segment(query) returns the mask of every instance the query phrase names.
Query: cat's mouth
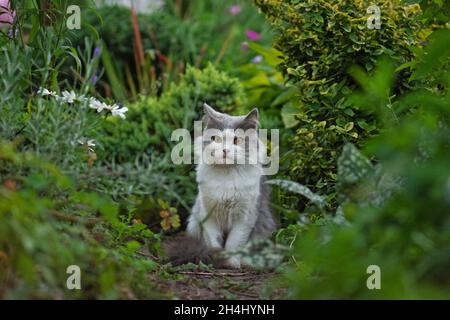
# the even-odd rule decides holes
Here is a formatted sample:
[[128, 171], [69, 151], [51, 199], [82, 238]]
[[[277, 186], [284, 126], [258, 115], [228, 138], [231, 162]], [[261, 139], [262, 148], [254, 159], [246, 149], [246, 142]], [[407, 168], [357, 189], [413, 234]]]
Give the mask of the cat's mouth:
[[223, 155], [225, 156], [215, 158], [215, 161], [213, 161], [213, 165], [225, 166], [230, 165], [234, 165], [237, 163], [236, 160], [228, 156], [227, 156]]
[[221, 155], [222, 156], [217, 155], [217, 154], [214, 150], [213, 155], [213, 160], [214, 158], [213, 164], [218, 165], [232, 165], [236, 164], [236, 160], [233, 154], [229, 154], [229, 153]]

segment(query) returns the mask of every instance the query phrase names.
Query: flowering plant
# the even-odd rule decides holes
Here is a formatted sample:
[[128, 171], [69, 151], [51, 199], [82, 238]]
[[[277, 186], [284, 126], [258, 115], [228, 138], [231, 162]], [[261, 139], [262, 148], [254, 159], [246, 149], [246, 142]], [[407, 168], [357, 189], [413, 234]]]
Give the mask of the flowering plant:
[[69, 91], [66, 90], [62, 92], [61, 96], [57, 95], [57, 93], [49, 90], [45, 88], [40, 88], [37, 93], [43, 96], [47, 96], [55, 98], [57, 101], [69, 104], [73, 104], [76, 102], [87, 102], [90, 108], [95, 110], [99, 113], [105, 110], [110, 112], [112, 116], [120, 117], [120, 118], [124, 119], [126, 118], [125, 114], [128, 110], [128, 108], [115, 103], [112, 106], [104, 102], [100, 101], [93, 97], [88, 98], [83, 95], [77, 95], [73, 90]]
[[14, 21], [16, 15], [14, 11], [12, 11], [10, 1], [8, 0], [0, 0], [0, 29], [4, 27], [8, 27], [12, 25]]

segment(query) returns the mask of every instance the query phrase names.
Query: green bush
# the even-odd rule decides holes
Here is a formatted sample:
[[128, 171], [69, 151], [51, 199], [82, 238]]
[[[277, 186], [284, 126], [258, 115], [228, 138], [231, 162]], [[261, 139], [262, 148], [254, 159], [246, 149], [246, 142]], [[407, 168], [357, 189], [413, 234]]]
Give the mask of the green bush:
[[126, 122], [117, 127], [117, 120], [112, 118], [103, 125], [103, 130], [98, 137], [105, 150], [105, 155], [111, 155], [118, 163], [130, 161], [143, 154], [150, 155], [161, 153], [170, 153], [173, 142], [170, 141], [172, 131], [179, 128], [191, 129], [194, 120], [200, 119], [203, 111], [202, 104], [206, 102], [224, 112], [233, 112], [243, 107], [244, 99], [243, 90], [238, 79], [230, 77], [224, 72], [218, 70], [211, 63], [202, 70], [189, 66], [178, 84], [172, 84], [159, 98], [149, 97], [143, 97], [140, 101], [129, 106]]
[[[406, 111], [398, 114], [386, 113], [383, 109], [393, 87], [389, 87], [395, 75], [393, 65], [386, 61], [381, 61], [372, 76], [364, 71], [354, 73], [355, 79], [361, 86], [361, 91], [354, 92], [350, 98], [365, 108], [376, 108], [376, 118], [384, 125], [378, 137], [370, 138], [362, 152], [350, 144], [345, 145], [337, 163], [337, 183], [340, 206], [335, 214], [340, 220], [326, 218], [319, 223], [299, 224], [298, 228], [287, 228], [285, 234], [295, 240], [294, 255], [298, 268], [293, 268], [288, 277], [293, 289], [292, 296], [296, 298], [379, 298], [400, 299], [435, 298], [444, 299], [449, 296], [450, 240], [450, 192], [450, 171], [448, 165], [450, 154], [450, 90], [449, 53], [450, 29], [434, 31], [427, 39], [428, 45], [417, 49], [418, 56], [411, 65], [412, 77], [417, 85], [391, 101], [394, 109]], [[366, 269], [371, 265], [378, 265], [381, 271], [381, 290], [369, 290], [365, 284], [369, 276]], [[368, 158], [375, 158], [377, 162], [373, 162]]]
[[[286, 155], [285, 160], [289, 162], [290, 174], [292, 178], [321, 192], [330, 194], [334, 186], [336, 174], [336, 160], [343, 143], [350, 142], [360, 144], [369, 136], [377, 132], [378, 125], [372, 110], [364, 109], [346, 98], [357, 85], [348, 73], [350, 66], [357, 64], [369, 72], [373, 71], [376, 59], [383, 54], [391, 57], [397, 65], [409, 61], [413, 55], [407, 47], [417, 43], [418, 24], [415, 19], [416, 7], [406, 7], [395, 1], [306, 1], [254, 0], [257, 5], [272, 23], [279, 32], [275, 47], [283, 53], [283, 60], [280, 66], [288, 83], [297, 88], [295, 106], [299, 121], [296, 134], [291, 140], [292, 147]], [[366, 24], [369, 15], [365, 10], [372, 4], [378, 5], [381, 11], [381, 29], [369, 30]], [[406, 69], [397, 75], [397, 82], [392, 95], [400, 94], [406, 87], [408, 73]]]
[[[158, 242], [157, 236], [141, 223], [133, 224], [121, 217], [118, 205], [107, 198], [94, 193], [76, 191], [77, 187], [73, 180], [62, 174], [57, 167], [36, 157], [32, 152], [18, 152], [13, 144], [0, 141], [0, 229], [0, 298], [5, 299], [49, 299], [80, 298], [89, 299], [98, 298], [111, 299], [118, 298], [161, 297], [146, 280], [146, 274], [155, 268], [156, 263], [137, 254], [136, 250], [142, 247], [152, 250]], [[69, 290], [66, 286], [66, 281], [69, 276], [65, 270], [71, 265], [80, 266], [82, 290]], [[141, 286], [144, 281], [147, 285]]]

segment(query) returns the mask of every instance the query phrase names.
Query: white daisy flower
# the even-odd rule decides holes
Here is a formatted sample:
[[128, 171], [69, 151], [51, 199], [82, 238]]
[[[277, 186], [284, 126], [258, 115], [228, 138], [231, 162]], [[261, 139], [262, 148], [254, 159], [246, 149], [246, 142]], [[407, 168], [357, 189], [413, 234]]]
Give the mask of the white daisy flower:
[[43, 88], [42, 87], [36, 92], [39, 94], [45, 96], [51, 96], [56, 97], [56, 92], [48, 90], [49, 89]]
[[[38, 93], [44, 96], [53, 96], [57, 101], [65, 103], [72, 104], [76, 102], [80, 102], [87, 103], [90, 109], [94, 109], [99, 113], [104, 110], [107, 110], [111, 112], [112, 116], [117, 116], [123, 119], [126, 118], [125, 114], [128, 110], [128, 107], [123, 107], [117, 104], [110, 105], [97, 99], [93, 97], [86, 97], [83, 95], [78, 96], [73, 90], [69, 91], [63, 91], [61, 96], [58, 96], [56, 93], [45, 88], [39, 88]], [[81, 140], [78, 141], [83, 144], [85, 142], [80, 142]]]
[[128, 110], [128, 108], [126, 107], [122, 107], [122, 109], [119, 105], [115, 104], [114, 104], [111, 110], [112, 115], [114, 116], [118, 116], [124, 119], [126, 118], [125, 114]]
[[111, 106], [110, 106], [105, 103], [98, 100], [94, 98], [90, 98], [92, 99], [89, 99], [89, 107], [93, 109], [96, 109], [98, 113], [105, 109], [110, 110], [111, 108]]
[[73, 90], [69, 92], [69, 91], [66, 90], [62, 92], [62, 96], [59, 98], [63, 101], [70, 104], [74, 103], [78, 99], [74, 91]]

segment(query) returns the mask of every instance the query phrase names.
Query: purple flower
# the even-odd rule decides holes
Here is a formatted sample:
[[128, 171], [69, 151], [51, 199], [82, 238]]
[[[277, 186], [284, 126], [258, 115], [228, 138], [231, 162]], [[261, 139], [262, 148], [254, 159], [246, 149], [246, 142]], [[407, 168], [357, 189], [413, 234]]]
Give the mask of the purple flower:
[[99, 56], [100, 56], [101, 52], [101, 47], [95, 47], [93, 55], [93, 58], [95, 58]]
[[260, 39], [261, 39], [261, 34], [255, 31], [251, 30], [246, 30], [246, 35], [248, 39], [252, 41], [256, 41]]
[[11, 11], [11, 7], [10, 2], [9, 0], [0, 0], [0, 28], [7, 26], [9, 27], [14, 21], [15, 15], [16, 15], [14, 11]]
[[97, 82], [99, 78], [98, 79], [98, 75], [94, 74], [91, 79], [92, 84], [95, 85]]
[[261, 55], [258, 55], [254, 57], [251, 61], [252, 63], [257, 64], [261, 62], [262, 62], [263, 58]]
[[236, 15], [241, 11], [241, 7], [238, 5], [232, 5], [229, 9], [229, 13], [232, 15]]
[[241, 43], [241, 45], [240, 50], [244, 52], [247, 51], [248, 51], [249, 47], [249, 46], [248, 42], [245, 41]]

